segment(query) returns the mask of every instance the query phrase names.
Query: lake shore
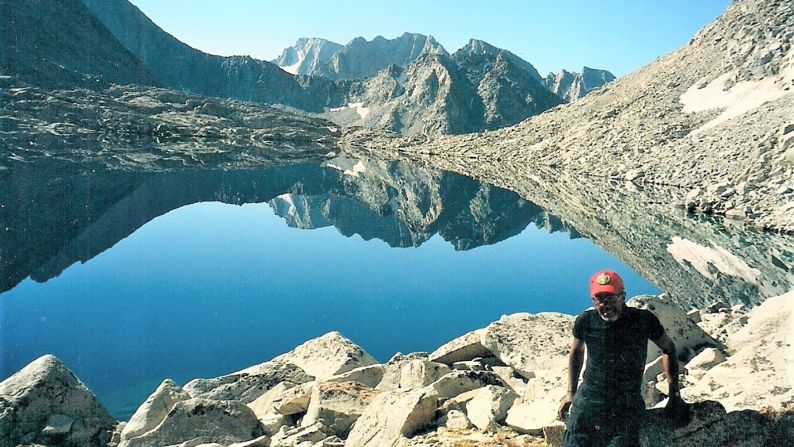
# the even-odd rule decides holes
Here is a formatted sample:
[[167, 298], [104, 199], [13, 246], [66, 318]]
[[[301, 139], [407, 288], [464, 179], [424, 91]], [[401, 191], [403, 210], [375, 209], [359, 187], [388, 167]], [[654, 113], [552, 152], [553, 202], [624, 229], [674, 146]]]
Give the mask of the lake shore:
[[[250, 446], [500, 445], [523, 446], [560, 445], [564, 424], [555, 420], [556, 408], [566, 389], [567, 348], [574, 316], [556, 313], [508, 315], [481, 329], [465, 334], [430, 353], [398, 354], [382, 365], [360, 347], [335, 331], [309, 341], [276, 358], [222, 377], [194, 380], [182, 386], [166, 379], [127, 422], [115, 423], [91, 392], [54, 356], [43, 356], [0, 384], [0, 430], [11, 445], [95, 445], [130, 447], [163, 445]], [[794, 419], [794, 386], [791, 382], [794, 292], [788, 292], [751, 309], [718, 302], [688, 313], [663, 297], [641, 296], [628, 301], [631, 306], [652, 310], [660, 319], [676, 344], [682, 364], [682, 396], [691, 406], [693, 420], [686, 426], [676, 426], [664, 417], [665, 383], [656, 349], [649, 348], [645, 377], [648, 422], [641, 434], [648, 445], [760, 445], [790, 436]]]

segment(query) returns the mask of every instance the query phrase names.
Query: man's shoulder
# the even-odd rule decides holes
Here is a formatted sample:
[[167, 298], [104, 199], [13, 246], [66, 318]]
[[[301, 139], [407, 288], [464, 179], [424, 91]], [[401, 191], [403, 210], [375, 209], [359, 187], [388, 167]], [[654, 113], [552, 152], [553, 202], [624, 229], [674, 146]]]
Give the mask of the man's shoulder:
[[646, 309], [637, 308], [629, 306], [626, 306], [626, 315], [631, 318], [641, 319], [645, 320], [650, 319], [658, 319], [655, 314], [651, 311]]
[[581, 312], [576, 318], [579, 319], [586, 319], [591, 318], [598, 315], [596, 309], [592, 307]]

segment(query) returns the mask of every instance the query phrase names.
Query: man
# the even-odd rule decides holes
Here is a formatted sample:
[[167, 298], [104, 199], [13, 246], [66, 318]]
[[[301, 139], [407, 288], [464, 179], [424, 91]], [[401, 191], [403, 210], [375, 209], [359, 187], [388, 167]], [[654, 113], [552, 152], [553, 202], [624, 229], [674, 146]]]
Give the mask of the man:
[[[569, 357], [569, 379], [568, 394], [561, 402], [559, 412], [560, 419], [567, 419], [564, 447], [627, 446], [639, 446], [639, 424], [645, 408], [642, 381], [647, 351], [647, 340], [652, 340], [663, 352], [662, 360], [669, 387], [669, 398], [666, 410], [678, 414], [684, 406], [679, 394], [678, 377], [679, 368], [674, 345], [656, 316], [650, 311], [626, 307], [624, 282], [616, 272], [607, 270], [595, 273], [590, 281], [590, 295], [595, 309], [587, 310], [576, 318]], [[587, 366], [581, 387], [577, 389], [586, 346]]]

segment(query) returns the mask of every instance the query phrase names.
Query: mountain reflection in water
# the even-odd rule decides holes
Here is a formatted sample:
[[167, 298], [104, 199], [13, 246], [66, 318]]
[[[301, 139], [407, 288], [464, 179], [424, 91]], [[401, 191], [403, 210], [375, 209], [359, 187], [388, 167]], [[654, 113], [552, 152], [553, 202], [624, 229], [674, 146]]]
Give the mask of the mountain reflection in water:
[[[180, 381], [223, 374], [269, 358], [327, 330], [339, 330], [384, 362], [396, 350], [427, 350], [498, 318], [502, 313], [552, 311], [575, 313], [587, 306], [586, 277], [596, 268], [614, 268], [624, 272], [632, 294], [666, 292], [684, 306], [719, 300], [750, 305], [794, 287], [792, 239], [632, 207], [629, 194], [615, 201], [627, 212], [619, 227], [586, 209], [599, 198], [558, 193], [554, 186], [536, 196], [553, 214], [516, 193], [457, 174], [402, 163], [340, 157], [244, 171], [135, 172], [126, 170], [83, 172], [54, 163], [20, 165], [0, 172], [0, 320], [0, 380], [44, 352], [59, 354], [120, 418], [127, 417], [165, 376]], [[355, 238], [333, 237], [336, 233], [383, 241], [391, 247], [423, 247], [417, 250], [393, 250]], [[236, 208], [203, 202], [262, 205]], [[285, 221], [289, 227], [319, 230], [304, 233], [282, 228]], [[263, 212], [267, 205], [278, 218]]]
[[345, 236], [359, 235], [366, 240], [381, 239], [393, 247], [417, 247], [437, 233], [460, 251], [498, 242], [517, 234], [533, 223], [551, 232], [564, 231], [574, 238], [578, 237], [575, 229], [510, 191], [483, 184], [458, 174], [437, 172], [394, 162], [369, 163], [365, 172], [346, 170], [344, 166], [364, 165], [356, 160], [336, 159], [326, 163], [288, 165], [259, 170], [235, 171], [130, 172], [117, 171], [65, 174], [60, 168], [0, 172], [3, 186], [0, 190], [0, 222], [5, 230], [0, 236], [1, 291], [9, 290], [26, 277], [42, 282], [54, 277], [77, 261], [86, 262], [160, 215], [189, 204], [212, 201], [234, 204], [267, 202], [292, 227], [308, 229], [333, 225]]

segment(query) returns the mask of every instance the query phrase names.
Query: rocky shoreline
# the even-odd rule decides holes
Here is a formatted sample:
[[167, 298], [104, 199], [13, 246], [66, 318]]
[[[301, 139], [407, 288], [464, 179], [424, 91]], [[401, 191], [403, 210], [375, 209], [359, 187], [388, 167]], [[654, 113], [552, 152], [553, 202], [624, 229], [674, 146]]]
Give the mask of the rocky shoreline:
[[[54, 355], [42, 356], [0, 384], [0, 446], [63, 446], [152, 447], [169, 445], [214, 447], [293, 446], [560, 446], [564, 424], [555, 420], [556, 408], [566, 389], [567, 348], [574, 316], [553, 313], [507, 315], [484, 328], [462, 335], [430, 353], [396, 354], [382, 365], [360, 347], [337, 332], [327, 333], [271, 360], [227, 375], [210, 379], [195, 379], [182, 386], [167, 378], [126, 422], [116, 422], [96, 398]], [[628, 304], [651, 310], [659, 317], [678, 348], [682, 364], [682, 397], [691, 405], [692, 421], [678, 426], [664, 415], [665, 384], [658, 352], [650, 345], [645, 373], [647, 420], [641, 435], [645, 445], [662, 446], [787, 445], [794, 437], [794, 384], [792, 380], [794, 291], [769, 299], [751, 310], [718, 302], [699, 310], [685, 311], [662, 296], [637, 296]]]

